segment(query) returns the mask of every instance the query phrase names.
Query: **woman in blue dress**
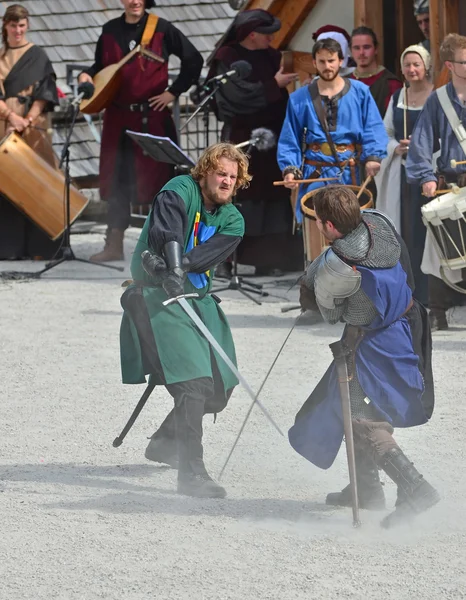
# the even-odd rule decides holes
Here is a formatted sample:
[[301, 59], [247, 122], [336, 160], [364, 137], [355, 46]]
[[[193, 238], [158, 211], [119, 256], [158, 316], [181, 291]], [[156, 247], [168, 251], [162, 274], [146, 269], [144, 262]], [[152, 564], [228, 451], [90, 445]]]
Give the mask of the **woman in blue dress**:
[[377, 208], [384, 212], [389, 216], [408, 247], [415, 281], [414, 297], [425, 305], [428, 299], [427, 284], [427, 276], [421, 270], [421, 265], [425, 242], [426, 230], [421, 217], [421, 207], [428, 199], [421, 194], [421, 188], [416, 184], [407, 183], [405, 171], [405, 161], [409, 146], [410, 137], [418, 117], [433, 87], [430, 77], [431, 56], [423, 46], [413, 45], [405, 49], [401, 56], [401, 65], [405, 83], [402, 89], [395, 92], [390, 101], [384, 120], [385, 129], [389, 138], [387, 158], [383, 161], [381, 170], [376, 179], [378, 191], [377, 200]]

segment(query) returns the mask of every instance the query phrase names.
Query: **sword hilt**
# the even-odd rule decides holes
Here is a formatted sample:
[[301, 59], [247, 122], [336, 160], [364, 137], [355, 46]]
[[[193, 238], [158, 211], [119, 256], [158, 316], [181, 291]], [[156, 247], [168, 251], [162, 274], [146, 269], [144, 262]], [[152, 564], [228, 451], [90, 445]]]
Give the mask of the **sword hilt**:
[[197, 293], [187, 293], [189, 294], [184, 294], [171, 298], [169, 298], [163, 302], [163, 306], [168, 306], [181, 299], [192, 298], [199, 298], [199, 294]]

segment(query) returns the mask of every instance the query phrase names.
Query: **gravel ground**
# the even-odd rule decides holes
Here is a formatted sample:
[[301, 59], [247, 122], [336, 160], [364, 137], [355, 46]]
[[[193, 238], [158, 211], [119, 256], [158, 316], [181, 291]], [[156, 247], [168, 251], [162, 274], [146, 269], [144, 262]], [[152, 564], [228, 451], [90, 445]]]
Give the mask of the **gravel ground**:
[[[404, 451], [442, 494], [442, 502], [406, 529], [386, 532], [378, 526], [383, 514], [362, 512], [363, 527], [352, 529], [350, 510], [325, 507], [325, 494], [346, 485], [345, 455], [341, 452], [331, 470], [322, 472], [297, 455], [255, 408], [222, 481], [229, 493], [225, 500], [198, 500], [175, 494], [176, 472], [150, 463], [143, 458], [147, 439], [171, 407], [164, 389], [156, 391], [121, 448], [111, 447], [144, 388], [120, 384], [118, 336], [119, 332], [121, 283], [129, 274], [127, 262], [123, 273], [70, 261], [35, 281], [0, 281], [0, 372], [4, 388], [0, 425], [2, 436], [1, 485], [0, 600], [105, 599], [273, 600], [367, 598], [432, 600], [466, 598], [465, 501], [466, 497], [464, 423], [466, 417], [464, 367], [466, 309], [455, 309], [449, 331], [435, 334], [434, 353], [437, 405], [432, 421], [424, 427], [396, 432]], [[260, 307], [232, 291], [223, 294], [223, 307], [231, 322], [241, 370], [253, 387], [257, 389], [298, 313], [281, 313], [280, 308], [296, 300], [296, 291], [288, 292], [286, 283], [265, 281], [268, 290], [284, 297], [267, 299]], [[262, 399], [285, 432], [292, 423], [296, 412], [331, 360], [328, 344], [339, 337], [340, 327], [297, 325], [263, 392]], [[249, 397], [238, 388], [228, 408], [220, 415], [215, 425], [209, 417], [205, 424], [205, 458], [209, 471], [217, 477], [248, 409]], [[86, 257], [101, 246], [102, 236], [91, 233], [71, 237], [76, 255]], [[38, 270], [39, 263], [0, 263], [0, 270]], [[395, 499], [395, 486], [388, 481], [385, 490], [391, 507]], [[128, 258], [139, 231], [129, 230]]]

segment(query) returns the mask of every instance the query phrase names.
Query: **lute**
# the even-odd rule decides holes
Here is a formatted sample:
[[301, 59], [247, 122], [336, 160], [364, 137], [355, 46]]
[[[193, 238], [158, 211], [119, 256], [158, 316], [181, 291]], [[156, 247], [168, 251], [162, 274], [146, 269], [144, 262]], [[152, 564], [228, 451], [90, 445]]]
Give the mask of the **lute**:
[[121, 68], [138, 54], [156, 62], [165, 63], [165, 60], [161, 57], [140, 45], [138, 45], [117, 63], [108, 66], [97, 73], [93, 79], [95, 90], [93, 95], [90, 99], [81, 101], [80, 108], [81, 112], [87, 114], [92, 114], [99, 113], [110, 105], [121, 84]]

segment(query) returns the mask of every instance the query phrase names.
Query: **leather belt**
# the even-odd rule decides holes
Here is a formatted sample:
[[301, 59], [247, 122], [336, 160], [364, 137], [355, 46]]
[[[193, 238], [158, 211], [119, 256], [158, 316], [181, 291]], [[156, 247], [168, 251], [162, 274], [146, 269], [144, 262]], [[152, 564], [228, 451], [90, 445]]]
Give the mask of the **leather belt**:
[[128, 105], [115, 104], [116, 107], [123, 110], [128, 110], [132, 112], [146, 112], [150, 108], [148, 100], [144, 102], [128, 104]]
[[[316, 167], [334, 167], [339, 165], [334, 162], [317, 161], [309, 159], [304, 159], [305, 164]], [[358, 158], [352, 158], [345, 160], [340, 163], [342, 168], [348, 165], [353, 166], [359, 163]]]
[[405, 311], [400, 317], [401, 318], [405, 317], [407, 314], [411, 309], [414, 305], [414, 300], [412, 297], [408, 306]]
[[[327, 156], [333, 156], [332, 150], [328, 142], [324, 142], [322, 143], [312, 143], [307, 145], [307, 150], [310, 150], [314, 152], [320, 152]], [[344, 153], [348, 151], [355, 152], [359, 152], [361, 148], [357, 145], [351, 143], [349, 144], [335, 144], [335, 148], [338, 153]]]

